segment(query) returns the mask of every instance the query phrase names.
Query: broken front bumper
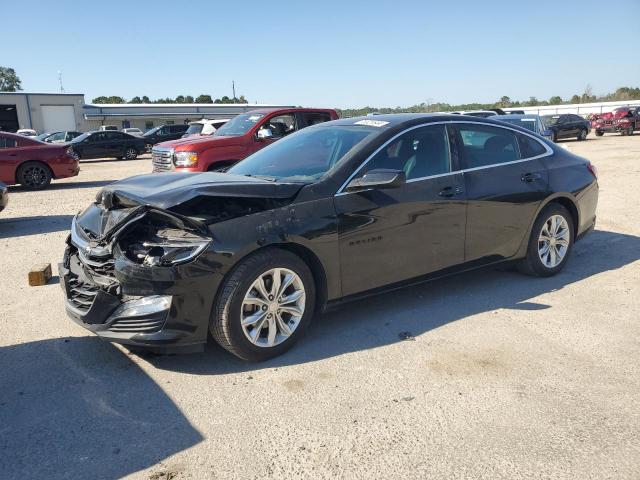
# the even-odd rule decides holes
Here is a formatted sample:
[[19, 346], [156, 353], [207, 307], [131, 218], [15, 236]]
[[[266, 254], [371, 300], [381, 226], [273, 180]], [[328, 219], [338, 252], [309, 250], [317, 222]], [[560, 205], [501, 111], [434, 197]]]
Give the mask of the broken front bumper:
[[209, 319], [214, 297], [221, 279], [221, 275], [197, 262], [176, 267], [151, 267], [134, 264], [115, 248], [112, 256], [99, 258], [86, 256], [86, 246], [78, 235], [71, 235], [68, 239], [63, 262], [59, 264], [60, 283], [65, 295], [65, 305], [68, 316], [78, 324], [106, 340], [124, 344], [160, 349], [189, 347], [189, 351], [203, 348], [207, 339]]

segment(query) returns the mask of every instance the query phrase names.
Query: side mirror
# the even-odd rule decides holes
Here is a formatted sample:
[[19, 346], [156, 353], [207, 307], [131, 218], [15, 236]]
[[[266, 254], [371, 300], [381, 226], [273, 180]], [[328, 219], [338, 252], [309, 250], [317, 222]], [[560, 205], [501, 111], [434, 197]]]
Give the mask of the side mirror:
[[268, 139], [273, 137], [273, 133], [271, 129], [269, 128], [260, 128], [257, 133], [257, 137], [259, 140], [263, 140]]
[[375, 169], [351, 181], [345, 188], [346, 191], [357, 191], [375, 188], [379, 189], [398, 188], [406, 183], [406, 175], [403, 170], [383, 169]]

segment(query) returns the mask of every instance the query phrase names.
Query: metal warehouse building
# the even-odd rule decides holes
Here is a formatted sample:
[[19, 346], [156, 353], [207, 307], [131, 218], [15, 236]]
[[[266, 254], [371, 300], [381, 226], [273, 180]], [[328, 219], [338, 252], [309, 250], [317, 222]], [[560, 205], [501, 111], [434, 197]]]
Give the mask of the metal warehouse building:
[[180, 124], [202, 119], [229, 118], [241, 113], [259, 108], [284, 107], [283, 105], [259, 104], [84, 104], [84, 94], [50, 93], [1, 92], [0, 97], [0, 130], [12, 132], [22, 128], [31, 128], [39, 133], [55, 131], [70, 130], [85, 131], [96, 130], [103, 125], [113, 125], [120, 128], [137, 127], [144, 131], [159, 125], [168, 124]]

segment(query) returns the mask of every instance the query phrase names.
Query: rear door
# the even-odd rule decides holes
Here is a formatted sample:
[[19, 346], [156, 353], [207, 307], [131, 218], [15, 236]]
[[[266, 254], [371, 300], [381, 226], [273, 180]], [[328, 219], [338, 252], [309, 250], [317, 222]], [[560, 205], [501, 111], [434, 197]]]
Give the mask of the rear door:
[[577, 129], [575, 123], [570, 115], [560, 115], [559, 121], [558, 119], [559, 133], [558, 138], [569, 138], [577, 135]]
[[553, 152], [534, 137], [503, 127], [468, 122], [456, 124], [457, 138], [464, 175], [466, 196], [468, 202], [465, 249], [465, 261], [483, 260], [488, 262], [512, 257], [524, 240], [540, 203], [548, 194], [548, 176], [541, 158]]
[[380, 168], [391, 168], [405, 171], [408, 183], [397, 188], [376, 189], [354, 192], [338, 192], [334, 200], [338, 218], [339, 242], [342, 273], [343, 294], [348, 295], [431, 273], [463, 262], [466, 209], [463, 175], [452, 168], [449, 131], [444, 124], [414, 127], [384, 144], [377, 152], [353, 177], [357, 179], [369, 171]]
[[12, 184], [16, 182], [15, 175], [16, 168], [19, 161], [19, 157], [17, 143], [15, 139], [0, 135], [0, 181], [8, 184]]

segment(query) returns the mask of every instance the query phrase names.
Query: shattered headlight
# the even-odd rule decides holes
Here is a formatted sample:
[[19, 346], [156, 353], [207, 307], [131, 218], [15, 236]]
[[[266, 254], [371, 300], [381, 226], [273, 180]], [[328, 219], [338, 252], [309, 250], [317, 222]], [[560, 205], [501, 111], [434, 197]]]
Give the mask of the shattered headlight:
[[176, 152], [174, 155], [174, 165], [178, 167], [195, 167], [198, 162], [198, 154], [195, 152]]
[[169, 223], [157, 221], [155, 217], [151, 216], [141, 220], [130, 230], [118, 240], [118, 245], [127, 258], [136, 263], [147, 266], [174, 266], [192, 261], [209, 246], [211, 239], [193, 230]]

